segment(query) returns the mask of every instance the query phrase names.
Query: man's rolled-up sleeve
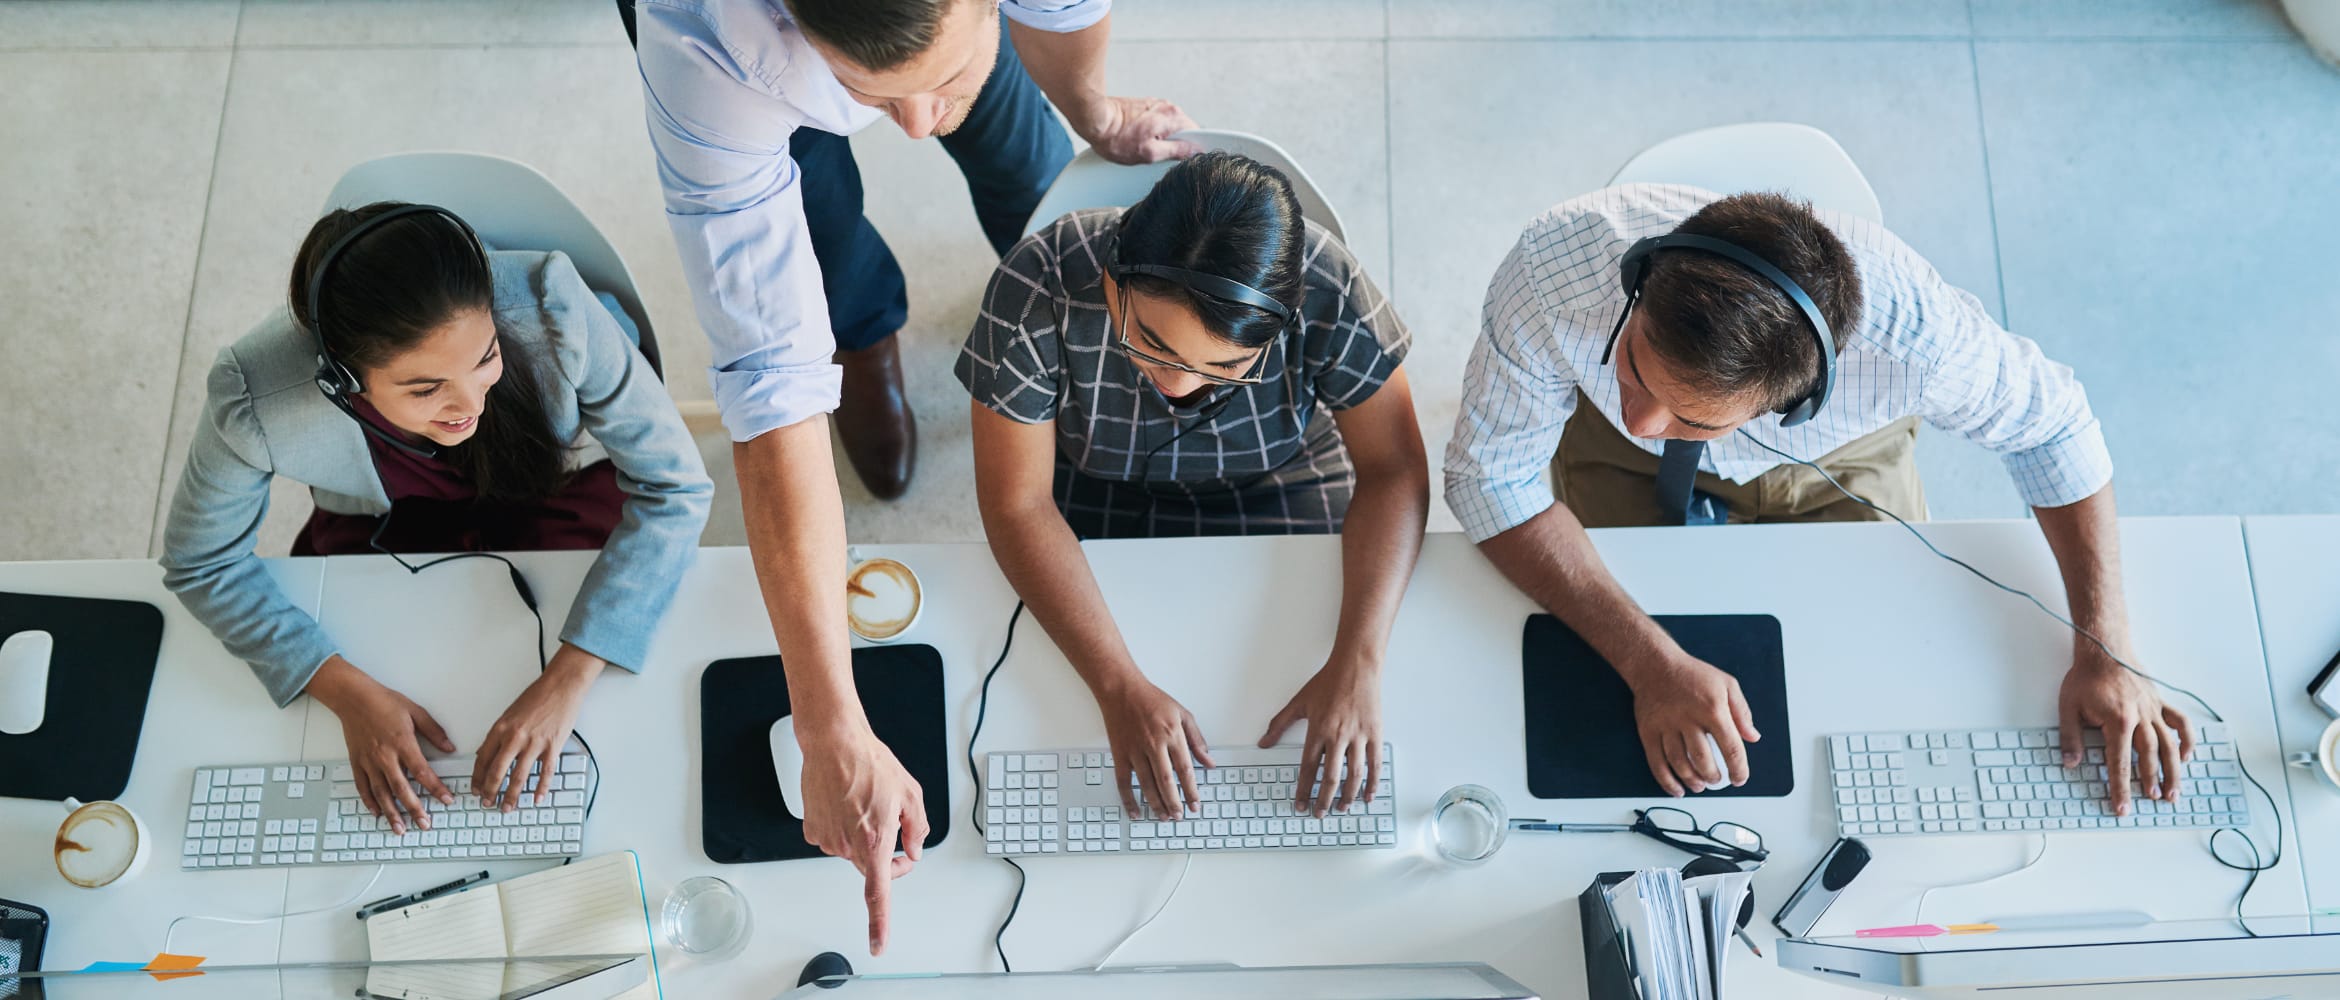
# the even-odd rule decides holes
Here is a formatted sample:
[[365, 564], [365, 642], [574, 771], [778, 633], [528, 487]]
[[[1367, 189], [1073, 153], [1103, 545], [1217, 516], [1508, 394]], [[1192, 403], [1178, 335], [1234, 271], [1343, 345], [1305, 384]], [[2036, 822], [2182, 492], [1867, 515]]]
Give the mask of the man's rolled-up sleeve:
[[1011, 20], [1031, 28], [1056, 33], [1066, 33], [1085, 29], [1104, 19], [1110, 11], [1111, 0], [1005, 0], [1000, 11]]
[[711, 344], [710, 375], [715, 399], [731, 437], [740, 442], [835, 409], [842, 389], [821, 275], [806, 228], [798, 168], [788, 152], [786, 122], [775, 127], [773, 99], [740, 86], [724, 53], [667, 28], [660, 20], [673, 12], [644, 6], [641, 23], [641, 60], [647, 117], [670, 225], [701, 324]]
[[2113, 464], [2099, 422], [2073, 369], [2047, 357], [2035, 342], [2004, 330], [1973, 295], [1948, 284], [1930, 270], [1910, 276], [1916, 292], [1903, 300], [1920, 313], [1908, 320], [1924, 322], [1933, 348], [1924, 360], [1920, 402], [1926, 420], [1999, 454], [2027, 505], [2037, 508], [2061, 507], [2083, 500], [2103, 489], [2113, 477]]
[[1444, 459], [1445, 498], [1469, 538], [1478, 544], [1529, 520], [1554, 505], [1554, 492], [1542, 478], [1556, 451], [1561, 434], [1575, 406], [1576, 375], [1553, 349], [1549, 314], [1540, 308], [1523, 247], [1515, 247], [1491, 281], [1483, 309], [1481, 334], [1468, 361], [1459, 416]]

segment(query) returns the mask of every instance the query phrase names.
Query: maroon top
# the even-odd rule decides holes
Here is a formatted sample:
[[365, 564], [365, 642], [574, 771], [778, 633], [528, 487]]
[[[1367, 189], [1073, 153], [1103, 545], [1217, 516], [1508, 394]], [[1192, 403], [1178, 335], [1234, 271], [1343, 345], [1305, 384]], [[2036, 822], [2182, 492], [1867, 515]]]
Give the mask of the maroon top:
[[[439, 458], [416, 455], [367, 433], [366, 440], [376, 470], [392, 506], [389, 525], [380, 541], [384, 548], [399, 553], [600, 549], [620, 521], [626, 495], [617, 483], [615, 466], [607, 458], [578, 470], [558, 492], [545, 499], [519, 503], [479, 500], [475, 486], [457, 469]], [[293, 555], [359, 554], [374, 551], [368, 543], [381, 519], [371, 516], [342, 514], [315, 509], [292, 545]], [[361, 420], [389, 435], [403, 435], [362, 398], [350, 397], [348, 401]]]

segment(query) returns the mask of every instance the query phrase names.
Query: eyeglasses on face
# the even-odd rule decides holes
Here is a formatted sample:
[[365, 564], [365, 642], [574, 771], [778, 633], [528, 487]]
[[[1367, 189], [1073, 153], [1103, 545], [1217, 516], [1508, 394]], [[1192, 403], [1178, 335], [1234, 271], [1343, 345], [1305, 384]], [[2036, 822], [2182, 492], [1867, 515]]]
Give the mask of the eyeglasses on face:
[[1149, 365], [1170, 369], [1190, 375], [1210, 384], [1224, 386], [1248, 386], [1261, 384], [1266, 380], [1261, 372], [1268, 352], [1264, 347], [1257, 351], [1249, 368], [1243, 375], [1231, 376], [1203, 371], [1181, 362], [1159, 357], [1144, 350], [1135, 344], [1129, 336], [1129, 323], [1125, 321], [1129, 313], [1128, 295], [1125, 287], [1121, 297], [1119, 318], [1108, 317], [1114, 327], [1116, 346], [1127, 356]]

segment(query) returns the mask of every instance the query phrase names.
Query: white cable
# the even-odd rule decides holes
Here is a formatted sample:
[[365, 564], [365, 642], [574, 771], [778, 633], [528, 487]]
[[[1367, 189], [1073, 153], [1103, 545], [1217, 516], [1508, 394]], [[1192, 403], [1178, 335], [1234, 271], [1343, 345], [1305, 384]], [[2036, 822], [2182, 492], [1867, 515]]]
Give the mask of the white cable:
[[1118, 943], [1093, 967], [1092, 971], [1102, 971], [1120, 951], [1158, 918], [1175, 898], [1192, 867], [1195, 854], [1188, 852], [1176, 880], [1168, 893], [1150, 915], [1133, 929]]
[[171, 952], [171, 942], [180, 923], [191, 920], [240, 925], [259, 925], [277, 922], [282, 920], [340, 909], [355, 902], [371, 890], [386, 870], [386, 865], [378, 865], [372, 876], [365, 885], [344, 900], [328, 905], [261, 918], [247, 918], [201, 915], [186, 915], [175, 918], [168, 925], [162, 951]]
[[1991, 883], [2023, 873], [2036, 866], [2045, 856], [2048, 846], [2048, 836], [2042, 832], [2037, 852], [2021, 866], [2005, 872], [1966, 882], [1928, 887], [1922, 890], [1912, 924], [1924, 924], [1923, 911], [1928, 899], [1932, 893], [1939, 890], [1967, 888]]

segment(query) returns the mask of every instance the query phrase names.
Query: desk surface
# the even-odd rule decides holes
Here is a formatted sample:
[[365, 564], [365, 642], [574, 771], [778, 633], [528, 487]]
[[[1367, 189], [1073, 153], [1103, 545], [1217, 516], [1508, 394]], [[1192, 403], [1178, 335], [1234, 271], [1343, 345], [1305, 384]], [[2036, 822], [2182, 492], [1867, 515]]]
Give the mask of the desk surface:
[[[2340, 648], [2340, 572], [2340, 517], [2330, 516], [2252, 517], [2245, 522], [2251, 572], [2258, 603], [2277, 723], [2284, 751], [2314, 750], [2319, 736], [2332, 720], [2306, 695], [2306, 686]], [[2320, 837], [2302, 837], [2298, 847], [2303, 859], [2308, 894], [2315, 907], [2340, 907], [2340, 839], [2330, 834], [2340, 827], [2340, 793], [2307, 769], [2284, 768], [2292, 805], [2306, 828], [2320, 832]]]
[[[1526, 795], [1519, 671], [1520, 622], [1533, 610], [1459, 535], [1431, 537], [1391, 642], [1384, 685], [1385, 727], [1400, 762], [1399, 851], [1198, 858], [1179, 898], [1121, 957], [1121, 962], [1232, 961], [1247, 964], [1483, 960], [1555, 998], [1583, 995], [1574, 897], [1597, 871], [1683, 861], [1667, 848], [1629, 836], [1518, 836], [1485, 867], [1453, 871], [1422, 860], [1426, 808], [1447, 786], [1472, 781], [1495, 789], [1518, 814], [1617, 822], [1636, 801], [1537, 802]], [[1764, 612], [1781, 618], [1787, 649], [1798, 793], [1785, 799], [1688, 802], [1703, 820], [1735, 819], [1765, 833], [1775, 860], [1756, 880], [1765, 917], [1833, 839], [1818, 746], [1828, 732], [1927, 727], [2049, 724], [2071, 641], [2055, 623], [1932, 557], [1892, 525], [1598, 531], [1603, 557], [1652, 612]], [[776, 994], [814, 952], [842, 950], [867, 972], [993, 969], [991, 935], [1015, 888], [1015, 872], [984, 855], [964, 816], [973, 788], [962, 766], [952, 773], [953, 835], [895, 887], [892, 946], [882, 959], [861, 957], [860, 878], [841, 860], [715, 866], [698, 851], [697, 675], [709, 661], [773, 648], [745, 551], [705, 549], [639, 677], [611, 673], [594, 690], [580, 719], [605, 769], [587, 851], [639, 850], [652, 898], [691, 874], [719, 874], [753, 901], [756, 939], [740, 958], [696, 967], [662, 948], [667, 985], [689, 996]], [[1214, 743], [1248, 743], [1328, 651], [1338, 602], [1336, 541], [1302, 538], [1091, 543], [1090, 561], [1140, 664], [1193, 711]], [[425, 704], [467, 751], [535, 670], [533, 636], [498, 567], [465, 561], [414, 579], [382, 558], [342, 558], [323, 564], [324, 622], [352, 660]], [[2124, 521], [2125, 562], [2139, 645], [2150, 668], [2205, 695], [2233, 721], [2253, 770], [2280, 769], [2266, 679], [2261, 654], [2240, 522], [2229, 517]], [[1988, 886], [1935, 892], [1928, 920], [2135, 907], [2167, 919], [2221, 915], [2242, 881], [2208, 857], [2199, 834], [2058, 834], [2038, 868]], [[164, 676], [208, 709], [151, 715], [132, 804], [156, 816], [180, 807], [192, 766], [246, 759], [344, 756], [337, 720], [319, 706], [276, 712], [219, 649], [186, 639], [189, 622], [173, 617]], [[1093, 963], [1156, 904], [1179, 864], [1171, 857], [1038, 860], [1006, 947], [1020, 969], [1060, 969]], [[982, 546], [885, 546], [923, 576], [930, 604], [909, 640], [935, 645], [946, 663], [952, 745], [964, 749], [980, 671], [996, 657], [1013, 597]], [[1823, 933], [1912, 920], [1920, 887], [1978, 879], [2021, 864], [2036, 836], [1879, 840], [1878, 861], [1828, 916]], [[119, 897], [140, 914], [128, 937], [149, 953], [175, 911], [263, 913], [339, 900], [362, 883], [370, 868], [185, 875], [157, 866]], [[981, 749], [1103, 744], [1103, 728], [1085, 690], [1043, 632], [1026, 622], [997, 682]], [[1931, 525], [1936, 542], [2017, 586], [2057, 594], [2054, 566], [2033, 525], [2012, 522]], [[337, 915], [287, 921], [279, 949], [288, 960], [363, 955], [360, 926]], [[538, 554], [519, 558], [556, 629], [590, 555]], [[1735, 996], [1815, 997], [1831, 993], [1739, 951], [1730, 970]], [[253, 958], [267, 929], [188, 925], [180, 950]], [[2306, 903], [2297, 857], [2260, 880], [2248, 913], [2298, 913]], [[0, 864], [0, 893], [58, 907], [66, 891], [59, 879]], [[477, 864], [395, 866], [376, 895], [428, 885]], [[74, 928], [52, 945], [57, 966], [101, 958], [101, 934]], [[0, 585], [59, 590], [54, 567], [0, 566]], [[42, 831], [28, 803], [0, 802], [9, 837]], [[273, 881], [281, 898], [232, 901], [210, 888], [253, 890]], [[535, 866], [490, 865], [503, 877]]]

